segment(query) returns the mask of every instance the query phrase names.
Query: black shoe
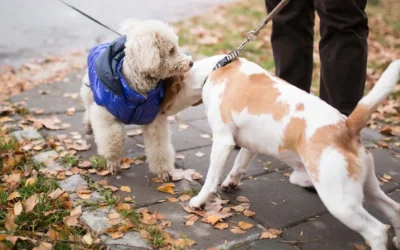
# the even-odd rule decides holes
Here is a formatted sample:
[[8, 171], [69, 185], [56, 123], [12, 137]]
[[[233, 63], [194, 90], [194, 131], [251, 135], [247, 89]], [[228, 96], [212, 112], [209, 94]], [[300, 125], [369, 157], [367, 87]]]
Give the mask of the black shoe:
[[234, 149], [240, 150], [242, 148], [240, 146], [236, 145], [235, 145]]

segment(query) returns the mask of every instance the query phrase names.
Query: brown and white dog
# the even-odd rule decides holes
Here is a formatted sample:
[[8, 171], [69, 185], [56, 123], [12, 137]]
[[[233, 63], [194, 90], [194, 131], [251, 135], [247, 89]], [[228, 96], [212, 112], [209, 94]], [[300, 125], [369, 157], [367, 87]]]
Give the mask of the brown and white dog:
[[[352, 114], [348, 118], [317, 97], [303, 91], [264, 70], [259, 66], [242, 58], [214, 71], [211, 70], [224, 55], [209, 58], [196, 62], [184, 81], [181, 92], [177, 96], [176, 103], [177, 107], [188, 106], [202, 99], [213, 134], [213, 142], [210, 165], [205, 183], [199, 194], [190, 200], [190, 207], [199, 209], [203, 208], [211, 193], [215, 192], [228, 157], [235, 144], [242, 146], [232, 169], [222, 185], [222, 190], [231, 190], [237, 187], [250, 162], [258, 153], [272, 155], [293, 168], [290, 182], [303, 187], [314, 186], [323, 202], [331, 213], [350, 228], [360, 233], [370, 244], [373, 250], [385, 250], [387, 243], [387, 227], [371, 215], [363, 207], [364, 195], [390, 218], [397, 235], [400, 235], [400, 204], [388, 197], [380, 188], [375, 174], [373, 156], [360, 142], [360, 132], [381, 101], [388, 96], [399, 79], [400, 67], [400, 60], [393, 62], [383, 74], [373, 89], [361, 100]], [[396, 236], [392, 242], [400, 250], [400, 241]], [[203, 84], [208, 75], [207, 81]]]

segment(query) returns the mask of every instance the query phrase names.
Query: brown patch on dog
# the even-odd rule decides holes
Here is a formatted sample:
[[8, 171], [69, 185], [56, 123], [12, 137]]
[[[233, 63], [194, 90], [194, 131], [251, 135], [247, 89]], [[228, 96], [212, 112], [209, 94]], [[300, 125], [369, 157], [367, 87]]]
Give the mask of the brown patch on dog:
[[339, 122], [338, 124], [325, 126], [317, 129], [313, 136], [307, 141], [307, 146], [302, 149], [302, 155], [305, 155], [307, 169], [314, 176], [314, 181], [318, 181], [319, 169], [319, 163], [322, 153], [326, 148], [331, 147], [343, 155], [347, 163], [348, 176], [353, 179], [357, 180], [361, 172], [361, 168], [358, 162], [358, 151], [360, 144], [357, 140], [358, 138], [354, 137], [347, 128], [345, 122]]
[[301, 104], [297, 104], [296, 109], [296, 111], [303, 111], [304, 109], [304, 104], [300, 103]]
[[316, 130], [316, 132], [307, 140], [305, 136], [306, 126], [306, 121], [301, 118], [292, 118], [284, 131], [283, 143], [279, 148], [279, 153], [287, 150], [295, 152], [300, 155], [304, 162], [305, 166], [315, 182], [319, 182], [319, 164], [323, 151], [330, 146], [343, 155], [347, 163], [348, 176], [353, 179], [357, 180], [361, 172], [361, 167], [358, 162], [358, 150], [361, 144], [358, 140], [358, 136], [353, 136], [346, 126], [345, 122], [340, 122], [337, 124], [324, 126]]
[[211, 74], [210, 79], [213, 84], [217, 84], [226, 83], [225, 89], [221, 96], [222, 100], [220, 107], [221, 115], [225, 124], [232, 120], [232, 112], [240, 113], [243, 110], [247, 108], [248, 112], [253, 115], [271, 114], [274, 120], [279, 121], [289, 112], [289, 105], [276, 101], [280, 94], [279, 90], [275, 86], [275, 82], [268, 75], [261, 73], [259, 74], [247, 75], [240, 71], [241, 62], [237, 60], [224, 67], [216, 70]]
[[356, 108], [350, 115], [346, 121], [347, 126], [354, 135], [358, 135], [363, 128], [367, 123], [370, 118], [372, 111], [370, 110], [374, 110], [376, 109], [372, 109], [367, 106], [362, 104], [358, 104]]
[[183, 78], [183, 76], [175, 76], [165, 80], [164, 85], [164, 97], [160, 107], [160, 112], [164, 112], [170, 108], [170, 107], [174, 102], [175, 101], [178, 94], [181, 89], [181, 85]]

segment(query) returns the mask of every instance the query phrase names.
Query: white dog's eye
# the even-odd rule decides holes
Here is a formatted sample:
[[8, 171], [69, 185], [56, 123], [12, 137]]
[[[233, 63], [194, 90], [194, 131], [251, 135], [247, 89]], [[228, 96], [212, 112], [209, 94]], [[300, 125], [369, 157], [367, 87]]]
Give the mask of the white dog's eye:
[[176, 49], [177, 48], [173, 47], [172, 48], [169, 53], [170, 53], [170, 55], [176, 54], [175, 53]]

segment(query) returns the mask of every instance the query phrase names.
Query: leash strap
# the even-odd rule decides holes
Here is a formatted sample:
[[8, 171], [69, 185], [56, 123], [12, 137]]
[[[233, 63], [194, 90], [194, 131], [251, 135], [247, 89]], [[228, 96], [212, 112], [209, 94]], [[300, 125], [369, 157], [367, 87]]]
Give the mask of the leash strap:
[[251, 42], [255, 40], [259, 34], [260, 30], [279, 13], [283, 8], [285, 6], [288, 4], [289, 0], [282, 0], [267, 16], [259, 25], [258, 27], [251, 31], [246, 34], [246, 40], [238, 47], [231, 52], [225, 57], [217, 63], [213, 70], [220, 68], [225, 66], [235, 59], [239, 57], [241, 52], [249, 42]]
[[69, 4], [62, 0], [58, 0], [62, 3], [69, 7], [78, 12], [84, 16], [95, 22], [100, 25], [111, 31], [119, 36], [121, 36], [121, 34], [109, 27], [104, 24], [93, 18], [87, 14], [83, 12], [75, 7]]

